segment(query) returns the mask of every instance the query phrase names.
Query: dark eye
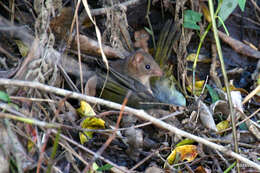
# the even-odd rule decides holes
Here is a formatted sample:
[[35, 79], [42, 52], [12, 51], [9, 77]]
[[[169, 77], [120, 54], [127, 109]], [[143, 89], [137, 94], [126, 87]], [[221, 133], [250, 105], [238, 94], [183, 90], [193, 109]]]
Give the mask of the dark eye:
[[149, 70], [150, 69], [150, 65], [148, 64], [144, 67]]

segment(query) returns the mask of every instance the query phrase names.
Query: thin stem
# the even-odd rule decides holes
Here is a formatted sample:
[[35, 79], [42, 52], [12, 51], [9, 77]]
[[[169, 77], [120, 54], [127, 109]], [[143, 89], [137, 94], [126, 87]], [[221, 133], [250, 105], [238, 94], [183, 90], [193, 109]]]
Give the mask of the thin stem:
[[[244, 163], [259, 170], [260, 170], [260, 165], [236, 153], [221, 145], [216, 144], [209, 141], [201, 137], [193, 135], [167, 123], [152, 116], [148, 114], [143, 110], [131, 108], [132, 107], [125, 106], [125, 112], [129, 112], [142, 119], [150, 122], [157, 126], [159, 128], [161, 128], [184, 137], [192, 139], [207, 146], [220, 151], [225, 154], [239, 160]], [[13, 86], [27, 87], [34, 88], [59, 95], [66, 96], [69, 98], [73, 98], [81, 100], [84, 100], [90, 103], [100, 104], [105, 106], [119, 110], [123, 109], [121, 104], [120, 104], [104, 100], [100, 98], [93, 97], [62, 89], [47, 85], [42, 84], [37, 82], [23, 81], [6, 79], [0, 78], [0, 86], [4, 85]]]
[[[239, 153], [238, 146], [236, 129], [235, 120], [235, 115], [233, 107], [233, 105], [231, 97], [229, 85], [224, 62], [221, 48], [220, 41], [218, 36], [218, 32], [214, 15], [214, 9], [212, 0], [208, 0], [209, 7], [210, 13], [211, 18], [212, 22], [213, 29], [215, 41], [216, 41], [216, 45], [220, 61], [221, 65], [222, 73], [223, 73], [224, 81], [227, 92], [228, 100], [230, 111], [231, 116], [232, 128], [233, 139], [235, 147], [235, 152], [238, 153]], [[237, 172], [240, 172], [239, 165], [238, 163], [237, 166]]]
[[154, 35], [153, 29], [151, 24], [149, 16], [151, 3], [151, 0], [148, 0], [148, 1], [147, 9], [146, 18], [148, 22], [149, 28], [152, 34], [152, 39], [154, 47], [154, 50], [156, 50], [156, 45]]
[[210, 23], [207, 28], [206, 30], [202, 36], [200, 40], [200, 42], [197, 50], [195, 59], [193, 65], [193, 79], [192, 84], [193, 82], [192, 89], [192, 93], [195, 94], [195, 75], [196, 69], [198, 58], [200, 52], [201, 46], [202, 48], [202, 43], [203, 43], [206, 36], [212, 25], [212, 23]]

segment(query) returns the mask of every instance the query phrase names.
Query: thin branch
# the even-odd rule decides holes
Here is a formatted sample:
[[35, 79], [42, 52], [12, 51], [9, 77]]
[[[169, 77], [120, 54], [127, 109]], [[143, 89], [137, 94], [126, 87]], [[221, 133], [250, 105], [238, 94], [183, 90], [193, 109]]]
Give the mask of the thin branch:
[[[209, 9], [210, 11], [210, 15], [212, 23], [212, 29], [214, 34], [214, 38], [216, 43], [217, 50], [219, 57], [220, 62], [223, 75], [224, 79], [225, 86], [227, 91], [228, 102], [230, 111], [231, 118], [232, 130], [234, 144], [235, 152], [238, 153], [239, 153], [238, 143], [237, 139], [237, 135], [235, 123], [235, 114], [231, 97], [229, 84], [228, 79], [225, 68], [225, 65], [222, 53], [218, 32], [215, 19], [213, 2], [212, 0], [208, 0]], [[240, 173], [239, 161], [238, 163], [237, 161], [237, 172]], [[260, 168], [260, 165], [259, 166]]]
[[260, 91], [260, 85], [259, 85], [245, 97], [242, 103], [243, 104], [245, 104], [247, 102], [255, 95]]
[[[221, 145], [216, 144], [205, 139], [201, 137], [196, 136], [187, 132], [177, 128], [158, 119], [148, 114], [143, 110], [140, 110], [136, 109], [126, 106], [123, 111], [127, 112], [132, 113], [141, 119], [149, 121], [155, 125], [163, 129], [169, 130], [171, 132], [187, 138], [192, 139], [207, 146], [220, 151], [224, 154], [225, 154], [239, 160], [244, 163], [251, 167], [258, 169], [256, 170], [260, 170], [260, 165], [240, 155], [225, 147]], [[39, 89], [48, 92], [54, 93], [58, 95], [67, 96], [68, 94], [70, 98], [85, 100], [86, 101], [92, 103], [104, 105], [108, 107], [120, 110], [122, 109], [122, 105], [120, 104], [104, 100], [103, 99], [85, 95], [58, 88], [42, 84], [37, 82], [23, 81], [7, 79], [0, 78], [0, 85], [16, 86], [25, 87], [29, 87]]]

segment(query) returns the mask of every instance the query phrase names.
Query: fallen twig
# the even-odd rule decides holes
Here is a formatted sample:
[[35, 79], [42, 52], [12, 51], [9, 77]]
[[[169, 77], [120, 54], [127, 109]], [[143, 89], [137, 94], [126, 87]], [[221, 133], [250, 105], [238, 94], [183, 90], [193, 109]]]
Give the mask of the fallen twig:
[[[221, 145], [216, 144], [209, 141], [201, 137], [196, 136], [187, 132], [177, 128], [158, 119], [148, 114], [143, 110], [140, 110], [136, 109], [126, 106], [124, 109], [124, 111], [132, 113], [141, 119], [150, 121], [150, 122], [159, 127], [170, 131], [174, 133], [187, 138], [192, 139], [207, 146], [220, 151], [225, 154], [239, 160], [244, 163], [251, 167], [258, 169], [256, 170], [260, 170], [260, 165], [240, 155]], [[46, 85], [36, 82], [13, 80], [0, 78], [0, 85], [16, 86], [25, 87], [29, 87], [39, 89], [45, 91], [54, 93], [60, 95], [65, 96], [69, 95], [70, 98], [85, 100], [91, 103], [104, 105], [115, 109], [120, 110], [122, 109], [122, 105], [120, 104], [104, 100], [103, 99], [85, 95], [58, 88]]]
[[260, 51], [257, 51], [252, 48], [249, 46], [233, 38], [228, 36], [222, 32], [220, 31], [218, 31], [218, 34], [222, 41], [223, 41], [232, 47], [236, 52], [246, 56], [258, 59], [260, 59]]

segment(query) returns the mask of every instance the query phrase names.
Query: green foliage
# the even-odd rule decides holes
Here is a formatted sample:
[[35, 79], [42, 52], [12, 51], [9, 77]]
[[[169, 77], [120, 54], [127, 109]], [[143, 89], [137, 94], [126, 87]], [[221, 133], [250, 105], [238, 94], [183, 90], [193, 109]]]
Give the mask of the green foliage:
[[[224, 0], [221, 5], [220, 10], [218, 16], [223, 20], [221, 21], [225, 21], [234, 10], [237, 6], [239, 0], [238, 1], [234, 0]], [[220, 22], [218, 22], [218, 26], [220, 26], [223, 24]]]
[[212, 101], [212, 103], [214, 103], [219, 100], [219, 98], [217, 92], [211, 87], [212, 86], [206, 85], [206, 87], [211, 97]]
[[[239, 6], [242, 12], [243, 11], [244, 11], [245, 6], [246, 2], [246, 0], [224, 0], [222, 4], [222, 0], [219, 0], [219, 5], [221, 5], [220, 10], [218, 15], [219, 17], [218, 26], [224, 25], [223, 24], [223, 23], [235, 9], [237, 6], [238, 4]], [[222, 23], [220, 20], [221, 17]]]
[[153, 31], [146, 27], [143, 28], [151, 35], [153, 35]]
[[12, 156], [9, 160], [9, 172], [12, 173], [17, 173], [18, 171], [17, 163], [16, 162], [14, 158]]
[[48, 161], [47, 173], [50, 173], [51, 171], [52, 165], [53, 167], [53, 162], [52, 162], [54, 159], [57, 152], [57, 150], [59, 143], [60, 136], [61, 130], [59, 129], [57, 134], [56, 135], [54, 142], [53, 148], [52, 149], [51, 158], [49, 162]]
[[195, 141], [191, 139], [186, 138], [186, 139], [183, 140], [178, 143], [175, 147], [179, 147], [180, 146], [193, 144]]
[[196, 23], [201, 21], [201, 16], [203, 15], [199, 13], [191, 10], [185, 10], [184, 13], [184, 22], [183, 26], [186, 28], [194, 29], [196, 30], [200, 30], [200, 27], [197, 25], [198, 24]]
[[237, 0], [238, 2], [239, 8], [240, 6], [241, 11], [244, 11], [245, 5], [246, 4], [246, 0]]
[[104, 166], [98, 168], [97, 171], [106, 171], [110, 170], [113, 166], [109, 164], [105, 164]]
[[242, 130], [248, 130], [248, 128], [245, 122], [243, 122], [243, 123], [239, 125], [239, 129]]
[[2, 91], [0, 91], [0, 100], [5, 101], [3, 102], [8, 102], [9, 104], [10, 100], [9, 95], [6, 93]]
[[236, 161], [230, 165], [224, 172], [224, 173], [228, 173], [232, 171], [231, 170], [235, 167], [237, 162]]

